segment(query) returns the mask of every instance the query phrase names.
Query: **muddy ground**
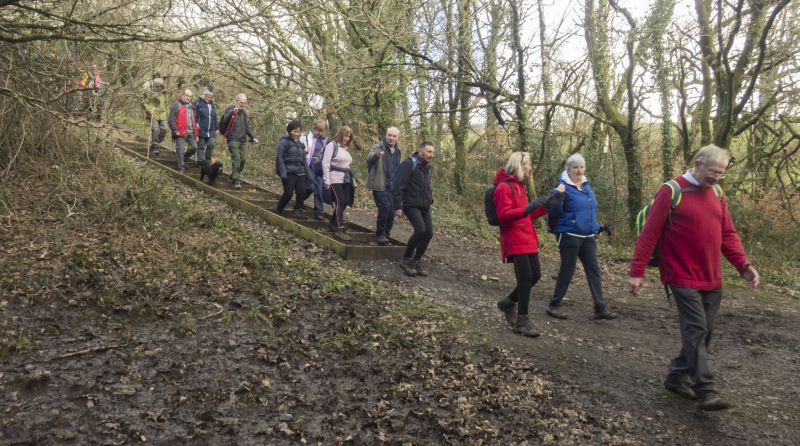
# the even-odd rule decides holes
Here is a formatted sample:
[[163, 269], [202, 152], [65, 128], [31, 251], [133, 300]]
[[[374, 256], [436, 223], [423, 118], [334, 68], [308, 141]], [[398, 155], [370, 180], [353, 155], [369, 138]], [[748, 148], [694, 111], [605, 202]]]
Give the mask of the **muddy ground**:
[[[101, 277], [114, 277], [137, 264], [134, 260], [111, 262], [95, 285], [51, 290], [33, 287], [49, 266], [15, 268], [7, 261], [48, 259], [48, 233], [68, 233], [61, 206], [42, 185], [3, 184], [33, 201], [3, 216], [0, 260], [6, 260], [0, 309], [5, 353], [0, 359], [1, 445], [80, 444], [592, 444], [767, 445], [800, 444], [798, 299], [791, 292], [766, 285], [756, 292], [742, 287], [743, 281], [727, 284], [710, 358], [720, 392], [734, 407], [715, 413], [698, 412], [692, 403], [664, 391], [662, 383], [667, 363], [679, 350], [677, 311], [668, 304], [652, 270], [639, 297], [627, 296], [627, 264], [601, 259], [607, 302], [620, 319], [594, 322], [588, 289], [579, 267], [564, 304], [569, 320], [550, 319], [543, 312], [557, 273], [557, 254], [541, 253], [543, 277], [532, 293], [531, 309], [543, 336], [533, 340], [512, 334], [494, 304], [513, 287], [513, 267], [500, 263], [498, 243], [437, 231], [427, 254], [428, 278], [407, 278], [393, 261], [349, 263], [165, 177], [163, 181], [209, 213], [231, 216], [283, 255], [271, 268], [280, 273], [259, 284], [262, 292], [256, 296], [246, 270], [205, 272], [145, 285], [164, 303], [148, 302], [146, 298], [122, 300], [107, 292]], [[302, 275], [311, 263], [345, 271], [339, 288], [318, 278], [295, 284], [290, 274]], [[90, 255], [115, 257], [112, 237], [87, 224], [81, 236], [109, 240], [109, 247]], [[369, 211], [349, 210], [349, 219], [371, 227], [375, 220]], [[408, 223], [400, 219], [392, 236], [403, 239], [411, 235]], [[251, 178], [253, 182], [275, 189], [269, 179]], [[441, 311], [417, 302], [413, 296], [441, 307]]]

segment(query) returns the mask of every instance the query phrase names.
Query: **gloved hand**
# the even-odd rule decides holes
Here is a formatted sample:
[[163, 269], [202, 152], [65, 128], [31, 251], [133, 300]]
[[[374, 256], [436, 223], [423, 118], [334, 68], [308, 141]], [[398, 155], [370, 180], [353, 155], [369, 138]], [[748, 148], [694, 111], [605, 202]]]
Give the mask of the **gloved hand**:
[[548, 210], [559, 203], [565, 199], [565, 195], [563, 192], [555, 191], [548, 197], [539, 197], [525, 206], [525, 215], [528, 215], [533, 212], [540, 207], [544, 207], [545, 210]]

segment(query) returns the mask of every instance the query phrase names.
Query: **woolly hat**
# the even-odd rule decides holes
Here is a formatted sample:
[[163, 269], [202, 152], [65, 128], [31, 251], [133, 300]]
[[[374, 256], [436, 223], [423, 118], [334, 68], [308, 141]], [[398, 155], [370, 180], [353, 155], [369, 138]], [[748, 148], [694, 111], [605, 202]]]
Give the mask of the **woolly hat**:
[[153, 80], [153, 85], [162, 85], [164, 84], [164, 80], [161, 78], [156, 78], [154, 79]]
[[213, 97], [213, 92], [209, 91], [208, 87], [207, 89], [206, 87], [202, 95], [204, 96], [208, 95], [212, 95]]

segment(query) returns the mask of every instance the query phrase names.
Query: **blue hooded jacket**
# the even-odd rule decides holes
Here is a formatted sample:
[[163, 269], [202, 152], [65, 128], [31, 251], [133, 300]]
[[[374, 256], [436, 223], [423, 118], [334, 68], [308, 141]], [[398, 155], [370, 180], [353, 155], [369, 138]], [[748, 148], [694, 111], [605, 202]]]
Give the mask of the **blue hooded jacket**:
[[217, 114], [213, 102], [207, 102], [201, 98], [198, 98], [194, 104], [197, 116], [198, 136], [204, 138], [211, 138], [215, 137], [215, 133], [218, 129]]
[[564, 201], [551, 208], [548, 213], [550, 218], [558, 219], [554, 233], [569, 233], [586, 236], [596, 233], [601, 227], [596, 220], [597, 202], [591, 186], [586, 177], [581, 178], [581, 191], [569, 178], [567, 171], [563, 171], [559, 183], [564, 184], [566, 188]]

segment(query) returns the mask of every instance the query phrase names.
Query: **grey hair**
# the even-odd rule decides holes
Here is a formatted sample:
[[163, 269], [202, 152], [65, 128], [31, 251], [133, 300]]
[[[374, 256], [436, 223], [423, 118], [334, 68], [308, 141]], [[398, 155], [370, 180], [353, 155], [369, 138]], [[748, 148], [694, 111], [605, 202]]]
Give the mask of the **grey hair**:
[[241, 101], [243, 99], [247, 99], [246, 95], [243, 93], [239, 93], [238, 95], [237, 93], [236, 99], [237, 101]]
[[567, 159], [565, 166], [566, 170], [570, 169], [572, 165], [577, 164], [583, 164], [585, 167], [585, 160], [581, 154], [574, 154]]
[[699, 149], [694, 158], [694, 161], [698, 161], [705, 165], [717, 164], [727, 168], [730, 158], [727, 150], [721, 148], [713, 144], [710, 144]]
[[395, 131], [398, 133], [398, 137], [400, 132], [398, 128], [394, 127], [391, 127], [387, 129], [387, 136], [389, 132], [394, 130]]
[[188, 93], [188, 94], [192, 94], [192, 91], [189, 89], [185, 89], [183, 93], [184, 95]]
[[527, 160], [529, 163], [530, 155], [525, 152], [514, 152], [510, 157], [503, 169], [507, 175], [514, 176], [520, 181], [524, 181], [524, 172], [522, 166]]

